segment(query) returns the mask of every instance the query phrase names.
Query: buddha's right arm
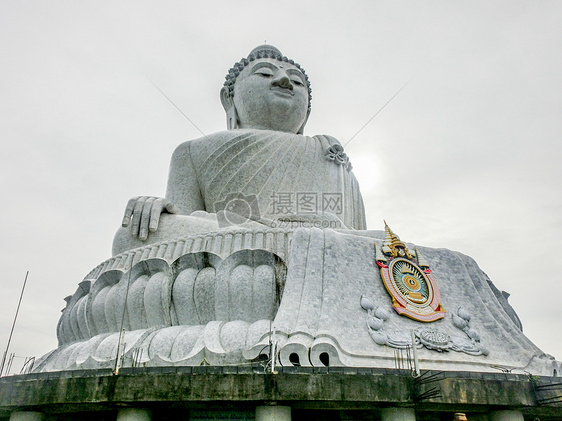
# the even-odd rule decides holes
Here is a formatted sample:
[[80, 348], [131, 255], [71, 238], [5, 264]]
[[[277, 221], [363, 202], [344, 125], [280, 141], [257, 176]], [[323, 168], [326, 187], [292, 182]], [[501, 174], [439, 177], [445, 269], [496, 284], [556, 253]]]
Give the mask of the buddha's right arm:
[[172, 155], [169, 172], [166, 195], [166, 199], [177, 206], [180, 214], [189, 215], [195, 211], [200, 210], [205, 210], [204, 201], [201, 192], [198, 178], [193, 159], [192, 148], [194, 141], [187, 141], [178, 146]]
[[147, 239], [149, 232], [155, 232], [158, 228], [160, 216], [163, 212], [188, 215], [197, 210], [204, 210], [204, 203], [201, 195], [195, 170], [190, 154], [190, 142], [184, 142], [173, 153], [170, 166], [166, 197], [162, 198], [150, 196], [138, 196], [131, 199], [127, 205], [122, 223], [123, 227], [130, 226], [131, 234], [143, 241]]

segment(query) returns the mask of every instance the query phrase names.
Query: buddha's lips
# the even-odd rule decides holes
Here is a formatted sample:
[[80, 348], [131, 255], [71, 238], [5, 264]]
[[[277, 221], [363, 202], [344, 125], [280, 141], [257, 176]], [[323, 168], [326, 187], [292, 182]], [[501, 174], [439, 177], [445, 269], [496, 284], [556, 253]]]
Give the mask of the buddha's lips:
[[271, 90], [285, 94], [289, 94], [290, 96], [294, 96], [294, 92], [288, 88], [278, 87], [279, 86], [275, 86], [268, 88]]

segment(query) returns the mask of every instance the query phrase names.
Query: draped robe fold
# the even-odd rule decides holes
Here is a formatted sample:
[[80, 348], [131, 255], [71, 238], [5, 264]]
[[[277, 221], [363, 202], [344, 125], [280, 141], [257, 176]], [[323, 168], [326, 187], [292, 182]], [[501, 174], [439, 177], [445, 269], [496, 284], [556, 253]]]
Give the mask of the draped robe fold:
[[352, 172], [336, 160], [328, 157], [329, 149], [340, 142], [330, 136], [308, 136], [264, 130], [230, 130], [183, 143], [175, 150], [171, 163], [166, 198], [179, 207], [181, 211], [178, 215], [161, 214], [158, 230], [150, 233], [146, 242], [132, 236], [128, 228], [119, 228], [113, 243], [113, 255], [147, 245], [182, 237], [230, 229], [214, 216], [235, 194], [248, 199], [255, 195], [257, 204], [257, 212], [251, 212], [251, 222], [233, 226], [251, 229], [267, 226], [290, 229], [306, 227], [365, 230], [366, 226], [364, 206], [358, 183]]
[[[339, 144], [336, 139], [326, 136], [316, 136], [312, 137], [280, 132], [256, 130], [238, 130], [216, 134], [211, 139], [200, 139], [190, 144], [190, 153], [206, 212], [217, 212], [217, 204], [227, 199], [229, 195], [240, 193], [246, 196], [254, 195], [258, 198], [260, 216], [264, 218], [275, 219], [291, 214], [304, 215], [331, 213], [339, 218], [347, 228], [366, 229], [364, 207], [358, 183], [353, 173], [327, 156], [329, 148], [334, 144]], [[335, 202], [341, 196], [341, 206], [337, 206]], [[278, 202], [285, 199], [283, 205]]]

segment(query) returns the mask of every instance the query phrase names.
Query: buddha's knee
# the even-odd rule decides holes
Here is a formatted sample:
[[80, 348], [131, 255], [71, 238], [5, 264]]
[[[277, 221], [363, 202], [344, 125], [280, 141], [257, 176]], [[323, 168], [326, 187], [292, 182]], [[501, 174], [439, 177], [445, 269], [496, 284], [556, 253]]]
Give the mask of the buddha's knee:
[[112, 252], [113, 256], [137, 248], [190, 235], [212, 232], [218, 230], [219, 226], [215, 215], [204, 212], [197, 212], [191, 215], [162, 214], [160, 217], [158, 228], [155, 232], [150, 232], [146, 240], [140, 240], [137, 236], [133, 236], [129, 227], [120, 227], [116, 233], [113, 242]]

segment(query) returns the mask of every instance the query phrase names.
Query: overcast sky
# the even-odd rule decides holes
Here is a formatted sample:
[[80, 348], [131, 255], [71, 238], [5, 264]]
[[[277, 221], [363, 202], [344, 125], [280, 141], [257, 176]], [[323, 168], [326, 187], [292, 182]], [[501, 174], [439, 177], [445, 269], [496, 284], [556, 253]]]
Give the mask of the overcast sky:
[[313, 94], [312, 113], [305, 134], [329, 134], [346, 143], [406, 82], [407, 86], [346, 147], [362, 189], [370, 229], [382, 230], [384, 218], [402, 240], [420, 245], [458, 250], [474, 258], [499, 289], [511, 292], [510, 301], [523, 322], [525, 334], [546, 352], [562, 360], [561, 277], [562, 199], [561, 191], [562, 77], [562, 1], [346, 1], [239, 1], [17, 1], [1, 0], [0, 5], [0, 110], [2, 215], [0, 219], [2, 276], [0, 280], [0, 356], [4, 351], [26, 270], [31, 272], [10, 350], [18, 356], [40, 356], [56, 347], [56, 325], [66, 296], [73, 294], [84, 275], [110, 256], [112, 237], [120, 223], [127, 199], [136, 195], [164, 195], [170, 156], [175, 147], [184, 140], [200, 137], [200, 132], [161, 95], [153, 84], [165, 92], [205, 134], [226, 128], [218, 93], [230, 66], [266, 40], [303, 66], [311, 79]]

